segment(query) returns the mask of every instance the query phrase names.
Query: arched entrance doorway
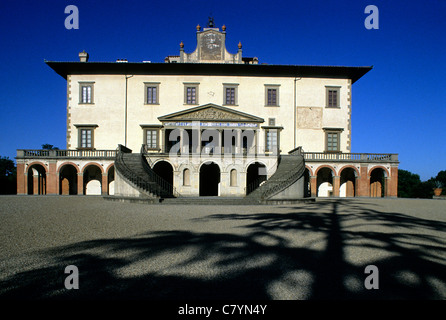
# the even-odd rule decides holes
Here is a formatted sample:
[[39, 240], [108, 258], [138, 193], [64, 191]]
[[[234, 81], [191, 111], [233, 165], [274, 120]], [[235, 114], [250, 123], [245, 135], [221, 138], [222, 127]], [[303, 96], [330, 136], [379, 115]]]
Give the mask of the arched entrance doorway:
[[386, 175], [385, 171], [381, 168], [376, 168], [371, 171], [370, 176], [370, 196], [373, 197], [384, 197], [386, 192], [385, 179]]
[[167, 182], [167, 184], [163, 183], [163, 188], [170, 193], [174, 192], [173, 191], [173, 168], [171, 164], [169, 162], [165, 161], [160, 161], [156, 163], [155, 163], [153, 167], [153, 171], [161, 178], [166, 182]]
[[201, 196], [219, 196], [220, 172], [220, 168], [216, 163], [212, 162], [207, 162], [202, 165], [200, 169], [199, 194]]
[[343, 169], [340, 175], [340, 191], [339, 196], [342, 197], [355, 197], [356, 179], [357, 175], [356, 171], [352, 168], [346, 168], [344, 169]]
[[37, 164], [32, 164], [28, 169], [28, 186], [27, 184], [28, 190], [28, 194], [33, 195], [42, 195], [46, 194], [46, 171], [43, 165]]
[[261, 185], [261, 183], [267, 180], [267, 173], [266, 166], [263, 164], [259, 162], [255, 162], [251, 164], [250, 164], [247, 169], [246, 182], [246, 194], [250, 193], [256, 189]]
[[333, 188], [333, 172], [330, 168], [326, 167], [325, 167], [318, 170], [317, 175], [317, 196], [320, 197], [329, 197], [333, 196], [334, 191]]
[[83, 180], [84, 184], [84, 194], [87, 195], [101, 195], [102, 191], [102, 172], [100, 168], [98, 166], [94, 165], [88, 165], [84, 170], [84, 176]]
[[76, 195], [78, 190], [77, 185], [78, 177], [76, 168], [72, 165], [71, 164], [67, 164], [62, 166], [59, 172], [59, 194], [62, 195]]

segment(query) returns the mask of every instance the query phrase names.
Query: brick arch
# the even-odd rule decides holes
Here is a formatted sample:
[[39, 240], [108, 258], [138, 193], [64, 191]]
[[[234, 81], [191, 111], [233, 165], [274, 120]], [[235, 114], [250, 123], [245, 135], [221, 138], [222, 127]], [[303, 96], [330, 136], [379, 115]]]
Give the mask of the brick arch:
[[80, 173], [80, 169], [78, 165], [72, 162], [68, 161], [69, 162], [64, 162], [60, 165], [59, 166], [56, 171], [57, 174], [60, 174], [61, 169], [66, 165], [71, 165], [76, 169], [77, 173]]
[[[345, 196], [346, 197], [354, 197], [358, 196], [359, 192], [360, 177], [360, 173], [358, 168], [352, 165], [346, 165], [339, 169], [339, 196], [341, 197]], [[344, 181], [343, 178], [343, 172], [348, 169], [352, 169], [354, 173], [354, 177], [348, 176], [344, 176]]]
[[305, 165], [305, 169], [308, 169], [310, 176], [313, 176], [313, 171], [309, 166]]
[[370, 176], [371, 178], [371, 172], [376, 169], [383, 169], [385, 173], [385, 177], [390, 178], [390, 174], [388, 170], [388, 169], [381, 165], [376, 165], [378, 166], [373, 166], [368, 172], [367, 174], [369, 178]]
[[326, 168], [330, 169], [332, 171], [333, 175], [333, 176], [337, 176], [336, 171], [332, 166], [328, 165], [323, 165], [319, 167], [318, 167], [315, 172], [316, 177], [318, 173], [321, 169]]
[[[369, 191], [369, 196], [374, 197], [386, 197], [389, 193], [388, 187], [389, 189], [389, 187], [387, 178], [391, 178], [388, 171], [385, 167], [381, 165], [378, 165], [373, 167], [368, 171], [368, 176], [370, 184]], [[372, 174], [375, 169], [381, 169], [383, 173], [384, 179], [384, 181], [375, 180], [374, 179], [372, 183]]]
[[105, 173], [107, 173], [108, 174], [111, 168], [115, 166], [115, 165], [116, 164], [112, 163], [105, 169]]
[[27, 168], [26, 169], [25, 174], [28, 174], [29, 172], [29, 168], [34, 165], [40, 165], [44, 168], [45, 172], [45, 174], [48, 174], [49, 171], [46, 165], [43, 163], [39, 161], [33, 161], [32, 163], [28, 164]]
[[355, 172], [356, 174], [356, 178], [359, 178], [360, 177], [360, 173], [358, 168], [352, 165], [346, 165], [342, 167], [339, 171], [339, 176], [341, 176], [343, 170], [348, 168], [352, 168]]
[[86, 164], [82, 167], [82, 173], [84, 174], [87, 167], [91, 165], [98, 167], [101, 171], [102, 174], [104, 174], [104, 170], [103, 166], [102, 166], [96, 162], [90, 162]]

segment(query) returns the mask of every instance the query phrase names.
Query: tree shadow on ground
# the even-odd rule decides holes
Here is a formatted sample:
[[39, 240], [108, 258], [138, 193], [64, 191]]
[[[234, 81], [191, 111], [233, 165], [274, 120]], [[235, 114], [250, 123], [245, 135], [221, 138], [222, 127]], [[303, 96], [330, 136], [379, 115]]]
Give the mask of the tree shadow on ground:
[[[129, 238], [107, 239], [87, 241], [40, 252], [40, 263], [0, 280], [0, 299], [12, 299], [187, 299], [360, 299], [446, 299], [445, 247], [446, 223], [424, 219], [398, 213], [381, 212], [378, 207], [365, 209], [361, 202], [333, 200], [289, 208], [289, 213], [263, 213], [251, 214], [235, 213], [227, 215], [217, 214], [201, 217], [196, 223], [217, 222], [226, 220], [237, 221], [237, 227], [227, 232], [198, 232], [175, 230], [150, 232]], [[364, 286], [366, 265], [376, 265], [379, 269], [379, 290], [367, 290]], [[79, 268], [79, 290], [64, 289], [65, 269], [70, 264]]]

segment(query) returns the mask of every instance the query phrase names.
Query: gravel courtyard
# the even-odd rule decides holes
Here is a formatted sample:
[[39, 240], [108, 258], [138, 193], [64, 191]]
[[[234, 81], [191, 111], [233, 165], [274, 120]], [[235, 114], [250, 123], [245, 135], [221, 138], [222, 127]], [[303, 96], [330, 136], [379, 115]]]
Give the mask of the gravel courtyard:
[[[150, 205], [107, 201], [100, 197], [79, 196], [0, 196], [0, 299], [261, 299], [265, 300], [314, 299], [446, 299], [446, 201], [405, 199], [319, 199], [314, 203], [267, 206]], [[69, 290], [64, 287], [65, 269], [69, 265], [75, 265], [79, 271], [79, 290]], [[379, 289], [365, 289], [364, 282], [369, 275], [364, 272], [367, 265], [375, 265], [379, 271]]]

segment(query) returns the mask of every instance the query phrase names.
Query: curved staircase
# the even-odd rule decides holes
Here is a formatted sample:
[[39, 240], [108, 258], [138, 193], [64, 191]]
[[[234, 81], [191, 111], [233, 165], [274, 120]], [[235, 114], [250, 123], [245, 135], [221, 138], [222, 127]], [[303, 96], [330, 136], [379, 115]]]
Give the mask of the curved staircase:
[[291, 186], [304, 175], [305, 167], [305, 163], [302, 155], [281, 155], [279, 159], [279, 164], [274, 174], [256, 189], [247, 195], [246, 198], [251, 199], [257, 199], [258, 201], [262, 201], [270, 199]]
[[115, 164], [116, 172], [132, 186], [138, 190], [141, 194], [141, 196], [152, 198], [171, 198], [179, 195], [175, 190], [173, 186], [156, 174], [150, 167], [147, 162], [143, 153], [131, 153], [131, 150], [119, 144], [116, 155]]

